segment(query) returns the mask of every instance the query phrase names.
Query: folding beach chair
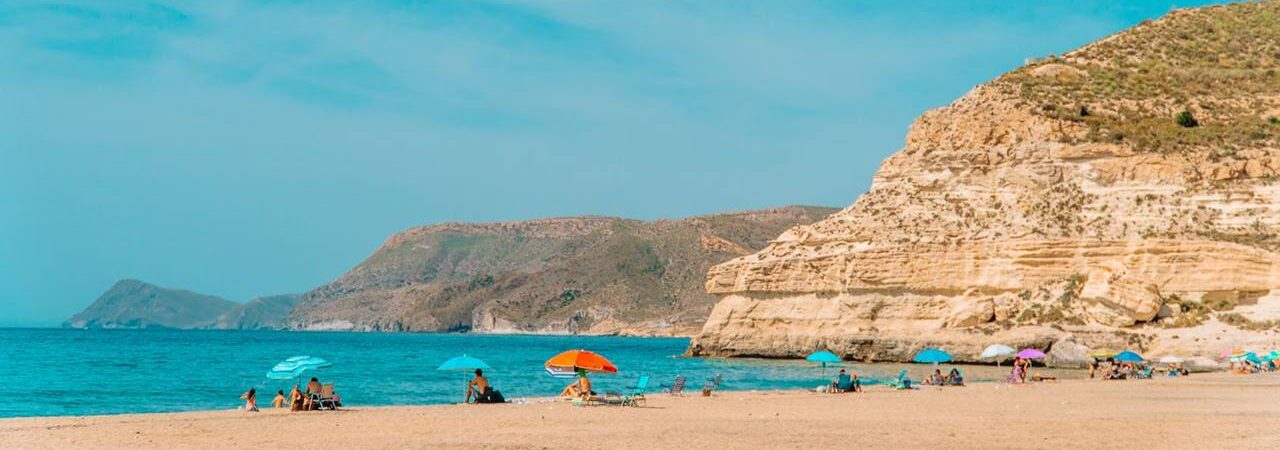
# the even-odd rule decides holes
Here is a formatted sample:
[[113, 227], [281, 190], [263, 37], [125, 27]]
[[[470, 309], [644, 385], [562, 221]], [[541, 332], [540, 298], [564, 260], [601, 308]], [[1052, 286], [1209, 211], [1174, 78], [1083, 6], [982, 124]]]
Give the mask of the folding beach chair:
[[682, 375], [677, 375], [673, 381], [671, 385], [663, 385], [664, 390], [671, 395], [682, 395], [682, 393], [686, 383], [686, 377]]

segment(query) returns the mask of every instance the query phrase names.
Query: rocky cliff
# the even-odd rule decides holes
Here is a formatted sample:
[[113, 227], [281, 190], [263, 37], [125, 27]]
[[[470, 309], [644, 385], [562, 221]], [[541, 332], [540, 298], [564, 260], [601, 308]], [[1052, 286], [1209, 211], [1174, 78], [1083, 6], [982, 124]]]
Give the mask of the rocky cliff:
[[275, 329], [284, 327], [283, 319], [300, 299], [299, 295], [284, 295], [260, 298], [241, 304], [218, 297], [177, 289], [164, 288], [136, 280], [127, 279], [117, 282], [86, 309], [67, 320], [63, 325], [72, 328], [140, 328], [195, 329]]
[[1089, 348], [1132, 348], [1152, 354], [1215, 356], [1226, 347], [1275, 348], [1280, 320], [1280, 93], [1280, 2], [1265, 2], [1180, 10], [1063, 55], [1034, 62], [977, 87], [952, 104], [923, 114], [910, 128], [904, 148], [883, 162], [868, 192], [849, 207], [821, 221], [788, 230], [762, 250], [711, 268], [705, 289], [722, 297], [688, 352], [694, 355], [797, 356], [823, 347], [855, 359], [903, 360], [924, 346], [941, 346], [963, 360], [974, 360], [984, 346], [994, 343], [1050, 349], [1052, 363], [1078, 363]]
[[335, 280], [306, 294], [304, 301], [290, 314], [289, 325], [294, 329], [390, 331], [464, 331], [490, 333], [566, 333], [660, 335], [693, 335], [705, 320], [716, 299], [701, 286], [710, 266], [763, 248], [768, 240], [790, 227], [811, 223], [837, 210], [829, 208], [787, 207], [783, 208], [648, 222], [608, 217], [572, 217], [500, 223], [434, 225], [415, 228], [393, 235], [363, 263]]

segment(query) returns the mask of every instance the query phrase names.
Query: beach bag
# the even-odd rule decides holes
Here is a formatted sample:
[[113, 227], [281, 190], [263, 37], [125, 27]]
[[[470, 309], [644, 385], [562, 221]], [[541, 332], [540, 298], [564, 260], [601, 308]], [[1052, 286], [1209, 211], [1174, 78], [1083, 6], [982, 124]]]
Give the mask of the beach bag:
[[505, 403], [505, 399], [500, 392], [496, 390], [492, 390], [488, 396], [487, 401], [489, 403]]

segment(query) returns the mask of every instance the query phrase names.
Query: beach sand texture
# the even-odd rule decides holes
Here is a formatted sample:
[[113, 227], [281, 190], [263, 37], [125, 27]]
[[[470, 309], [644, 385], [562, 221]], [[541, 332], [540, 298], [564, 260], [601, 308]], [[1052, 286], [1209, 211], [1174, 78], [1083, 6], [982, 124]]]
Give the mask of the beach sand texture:
[[799, 392], [728, 392], [714, 397], [651, 395], [646, 408], [576, 407], [561, 403], [464, 406], [365, 407], [333, 412], [288, 413], [269, 410], [256, 414], [233, 411], [82, 417], [28, 418], [0, 420], [0, 449], [208, 449], [212, 448], [401, 449], [426, 448], [545, 449], [781, 448], [964, 449], [1011, 448], [1182, 448], [1241, 449], [1274, 448], [1280, 444], [1280, 376], [1269, 374], [1247, 376], [1208, 374], [1185, 378], [1142, 381], [1068, 381], [1020, 386], [981, 384], [960, 388], [927, 388], [907, 393], [874, 386], [864, 393], [836, 395]]

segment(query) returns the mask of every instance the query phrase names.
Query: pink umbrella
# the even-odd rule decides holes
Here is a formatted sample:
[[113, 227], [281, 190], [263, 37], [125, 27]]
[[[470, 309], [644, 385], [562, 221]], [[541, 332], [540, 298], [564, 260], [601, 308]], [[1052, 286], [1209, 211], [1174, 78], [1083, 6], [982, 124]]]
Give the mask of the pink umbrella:
[[1024, 349], [1018, 352], [1015, 356], [1025, 359], [1038, 359], [1043, 358], [1047, 355], [1041, 351], [1034, 349], [1027, 348], [1029, 349]]

